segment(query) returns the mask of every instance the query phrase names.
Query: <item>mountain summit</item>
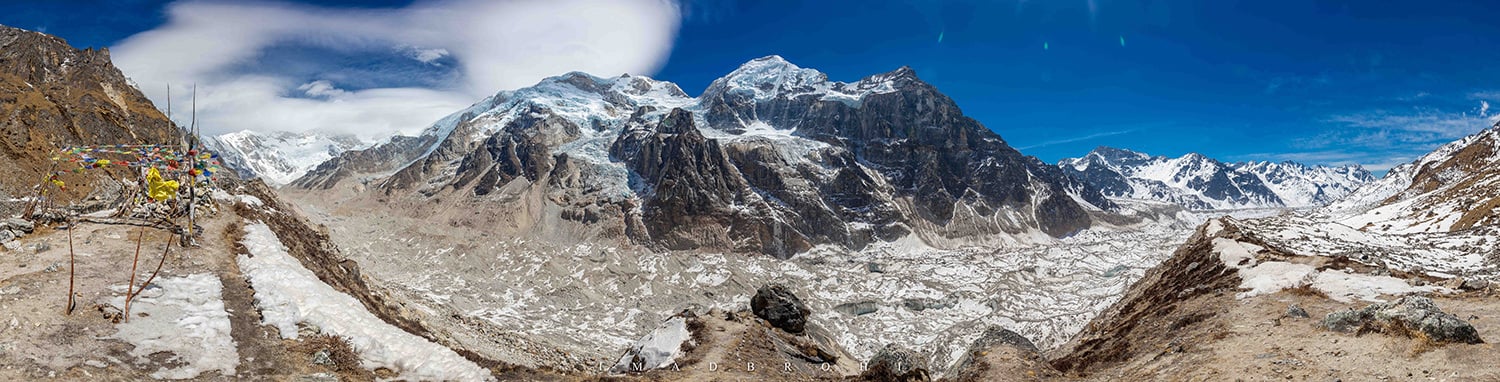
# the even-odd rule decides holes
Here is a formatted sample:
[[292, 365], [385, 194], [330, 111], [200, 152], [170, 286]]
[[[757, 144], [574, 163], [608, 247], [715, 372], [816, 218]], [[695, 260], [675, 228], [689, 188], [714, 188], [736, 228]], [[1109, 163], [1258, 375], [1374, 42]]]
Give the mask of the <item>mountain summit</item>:
[[709, 86], [698, 98], [689, 97], [675, 85], [641, 76], [602, 78], [576, 72], [545, 79], [535, 86], [499, 93], [435, 123], [420, 136], [347, 153], [314, 170], [294, 184], [306, 188], [330, 188], [355, 177], [385, 197], [467, 202], [494, 215], [452, 217], [466, 225], [501, 221], [512, 230], [582, 239], [625, 237], [649, 246], [670, 250], [700, 249], [760, 252], [785, 257], [824, 243], [859, 249], [875, 241], [890, 241], [913, 235], [933, 246], [1031, 242], [1069, 235], [1094, 224], [1092, 214], [1117, 208], [1099, 192], [1056, 168], [1012, 149], [995, 133], [962, 113], [957, 105], [906, 67], [851, 83], [831, 81], [822, 72], [799, 67], [776, 55], [751, 60]]

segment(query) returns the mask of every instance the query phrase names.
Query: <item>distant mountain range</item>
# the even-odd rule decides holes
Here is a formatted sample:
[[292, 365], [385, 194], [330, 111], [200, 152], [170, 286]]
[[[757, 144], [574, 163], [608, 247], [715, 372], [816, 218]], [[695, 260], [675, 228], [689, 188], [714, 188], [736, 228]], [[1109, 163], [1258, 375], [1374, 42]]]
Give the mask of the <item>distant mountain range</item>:
[[205, 146], [221, 154], [225, 166], [245, 177], [259, 177], [274, 185], [284, 185], [304, 175], [307, 171], [345, 151], [369, 147], [373, 142], [364, 141], [354, 135], [311, 132], [258, 132], [246, 130], [205, 138]]
[[1195, 153], [1175, 158], [1155, 156], [1123, 149], [1100, 147], [1083, 157], [1063, 159], [1057, 164], [1062, 170], [1097, 188], [1109, 197], [1154, 200], [1174, 203], [1193, 210], [1243, 209], [1248, 208], [1319, 207], [1330, 203], [1375, 179], [1369, 172], [1356, 165], [1332, 167], [1328, 166], [1310, 166], [1292, 162], [1250, 162], [1226, 163]]

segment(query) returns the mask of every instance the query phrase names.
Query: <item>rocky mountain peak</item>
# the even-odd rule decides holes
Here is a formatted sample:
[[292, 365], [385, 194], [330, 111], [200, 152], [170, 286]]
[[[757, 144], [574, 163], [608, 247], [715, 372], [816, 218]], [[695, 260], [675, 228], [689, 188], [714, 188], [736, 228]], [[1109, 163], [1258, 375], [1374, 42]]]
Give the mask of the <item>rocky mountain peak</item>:
[[691, 113], [681, 108], [673, 108], [661, 121], [658, 128], [658, 132], [664, 134], [679, 134], [698, 133], [698, 129], [694, 125], [693, 117]]
[[927, 86], [927, 84], [919, 79], [914, 69], [908, 66], [903, 66], [893, 71], [870, 76], [850, 85], [860, 90], [883, 88], [892, 90], [897, 89], [903, 89], [915, 85], [922, 85]]
[[[1009, 147], [997, 134], [962, 113], [952, 100], [918, 79], [910, 67], [875, 75], [854, 83], [831, 82], [819, 71], [801, 68], [775, 55], [753, 60], [716, 81], [698, 98], [685, 98], [676, 86], [636, 75], [607, 79], [576, 72], [549, 78], [534, 86], [503, 93], [435, 123], [423, 136], [431, 138], [427, 151], [417, 154], [381, 147], [369, 151], [396, 158], [416, 157], [403, 167], [372, 171], [375, 167], [350, 162], [318, 169], [315, 185], [326, 188], [352, 173], [394, 174], [374, 183], [387, 194], [435, 197], [458, 191], [457, 200], [474, 197], [498, 200], [532, 200], [522, 194], [544, 194], [558, 209], [525, 208], [507, 211], [558, 211], [561, 219], [589, 225], [568, 232], [609, 232], [658, 248], [751, 251], [786, 257], [822, 243], [855, 248], [914, 235], [935, 245], [970, 245], [977, 242], [1014, 242], [1066, 236], [1092, 225], [1092, 215], [1118, 208], [1098, 191], [1041, 162]], [[515, 216], [524, 227], [547, 217]]]
[[0, 121], [0, 142], [0, 164], [11, 171], [0, 182], [0, 197], [8, 197], [17, 190], [28, 189], [52, 163], [51, 158], [61, 145], [177, 143], [181, 133], [167, 119], [110, 61], [107, 49], [77, 49], [68, 45], [63, 39], [41, 33], [0, 26], [0, 108], [8, 117]]
[[827, 75], [814, 69], [805, 69], [789, 62], [780, 56], [772, 55], [751, 60], [728, 74], [712, 82], [704, 93], [705, 98], [719, 97], [729, 93], [742, 94], [757, 100], [764, 100], [786, 94], [811, 92], [827, 85], [829, 81]]
[[1150, 155], [1126, 149], [1117, 148], [1106, 146], [1098, 146], [1090, 152], [1090, 155], [1086, 156], [1102, 160], [1107, 163], [1120, 163], [1150, 159]]

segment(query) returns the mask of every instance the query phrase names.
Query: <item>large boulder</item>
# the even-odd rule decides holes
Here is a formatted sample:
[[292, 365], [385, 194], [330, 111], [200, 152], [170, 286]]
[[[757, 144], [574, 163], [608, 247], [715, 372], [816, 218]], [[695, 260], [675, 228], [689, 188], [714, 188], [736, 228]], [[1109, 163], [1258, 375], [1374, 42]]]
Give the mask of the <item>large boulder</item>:
[[1473, 344], [1484, 343], [1474, 327], [1455, 315], [1442, 312], [1430, 298], [1415, 296], [1408, 296], [1394, 302], [1372, 304], [1362, 309], [1341, 311], [1328, 314], [1320, 325], [1330, 330], [1342, 332], [1353, 332], [1374, 331], [1384, 333], [1423, 337], [1434, 342], [1443, 343], [1460, 343]]
[[977, 349], [987, 349], [999, 345], [1006, 345], [1030, 352], [1035, 353], [1040, 353], [1039, 348], [1031, 341], [1027, 338], [1015, 332], [1005, 328], [997, 326], [989, 326], [985, 331], [974, 343], [970, 348]]
[[962, 357], [946, 373], [945, 379], [960, 382], [1005, 380], [1010, 381], [1039, 380], [1061, 375], [1047, 363], [1040, 353], [1038, 348], [1027, 338], [1013, 331], [997, 326], [991, 326], [967, 349]]
[[806, 327], [807, 318], [810, 312], [803, 302], [787, 288], [777, 283], [760, 287], [751, 301], [751, 310], [757, 316], [767, 321], [773, 326], [791, 333], [802, 333]]
[[895, 344], [889, 344], [874, 355], [866, 364], [866, 370], [861, 374], [862, 379], [870, 381], [926, 381], [931, 378], [925, 358], [915, 352]]

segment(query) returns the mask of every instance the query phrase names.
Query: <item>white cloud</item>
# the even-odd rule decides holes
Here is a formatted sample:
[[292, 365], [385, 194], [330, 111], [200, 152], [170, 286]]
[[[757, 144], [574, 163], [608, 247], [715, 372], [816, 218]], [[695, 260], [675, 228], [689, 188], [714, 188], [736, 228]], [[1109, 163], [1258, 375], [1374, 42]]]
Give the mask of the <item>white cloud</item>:
[[[354, 9], [317, 7], [280, 3], [242, 3], [211, 1], [180, 1], [167, 6], [167, 22], [161, 27], [134, 35], [111, 48], [115, 62], [158, 105], [166, 102], [165, 83], [176, 84], [172, 101], [184, 106], [189, 100], [185, 85], [197, 83], [199, 121], [207, 134], [249, 129], [290, 131], [323, 130], [378, 136], [395, 132], [414, 133], [444, 115], [500, 90], [529, 86], [542, 78], [577, 70], [608, 77], [623, 73], [652, 74], [668, 57], [681, 18], [677, 4], [667, 0], [526, 0], [504, 1], [474, 0], [422, 1], [400, 9]], [[442, 86], [349, 89], [325, 78], [300, 78], [290, 74], [247, 71], [268, 49], [291, 44], [353, 54], [396, 52], [421, 63], [455, 62], [458, 79]], [[345, 64], [311, 54], [303, 64], [332, 71]]]
[[409, 53], [412, 58], [422, 62], [431, 64], [435, 61], [446, 56], [451, 55], [449, 51], [441, 48], [429, 49], [416, 48], [414, 47], [410, 49]]
[[318, 80], [301, 85], [297, 89], [303, 91], [308, 97], [320, 97], [325, 98], [340, 97], [350, 94], [346, 91], [338, 88], [330, 81], [326, 80]]

